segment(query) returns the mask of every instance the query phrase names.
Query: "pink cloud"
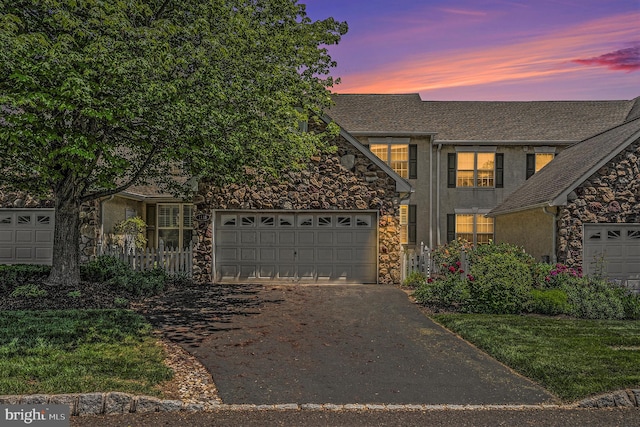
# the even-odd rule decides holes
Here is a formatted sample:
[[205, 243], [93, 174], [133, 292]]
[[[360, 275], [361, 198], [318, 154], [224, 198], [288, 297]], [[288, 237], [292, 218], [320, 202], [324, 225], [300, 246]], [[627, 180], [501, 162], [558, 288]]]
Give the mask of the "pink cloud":
[[640, 70], [640, 44], [629, 48], [622, 49], [587, 59], [575, 59], [572, 62], [584, 65], [602, 66], [616, 71], [620, 70], [629, 72], [633, 71]]
[[584, 69], [575, 62], [575, 58], [594, 58], [600, 52], [610, 50], [612, 46], [619, 45], [625, 41], [637, 39], [640, 13], [628, 13], [598, 19], [561, 30], [526, 39], [519, 38], [511, 44], [495, 45], [444, 52], [434, 52], [424, 55], [417, 55], [360, 73], [342, 75], [342, 84], [334, 88], [337, 92], [348, 93], [411, 93], [460, 87], [467, 87], [530, 80], [552, 79], [580, 72]]
[[443, 12], [457, 15], [476, 16], [480, 17], [484, 17], [488, 15], [486, 12], [474, 10], [460, 9], [446, 8], [442, 8], [438, 10], [440, 10]]

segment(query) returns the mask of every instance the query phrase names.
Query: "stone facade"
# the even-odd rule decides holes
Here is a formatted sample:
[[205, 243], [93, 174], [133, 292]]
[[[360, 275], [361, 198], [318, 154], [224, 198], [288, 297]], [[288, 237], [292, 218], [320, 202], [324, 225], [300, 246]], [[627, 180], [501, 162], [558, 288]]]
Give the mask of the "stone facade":
[[[97, 252], [97, 245], [100, 227], [99, 210], [99, 203], [96, 201], [82, 205], [80, 215], [80, 262], [86, 262], [94, 258]], [[2, 191], [0, 188], [0, 208], [30, 209], [31, 208], [54, 208], [55, 202], [51, 199], [39, 199], [25, 193]]]
[[637, 143], [630, 146], [615, 157], [578, 187], [569, 196], [567, 205], [559, 210], [557, 223], [558, 231], [558, 261], [573, 267], [582, 266], [583, 240], [583, 223], [640, 223], [640, 147]]
[[336, 153], [325, 153], [312, 158], [305, 170], [284, 173], [280, 180], [272, 181], [256, 176], [252, 185], [229, 185], [222, 188], [210, 186], [203, 181], [200, 185], [199, 197], [194, 201], [195, 208], [194, 217], [207, 218], [198, 223], [198, 247], [194, 264], [194, 278], [205, 283], [212, 280], [213, 233], [210, 219], [214, 210], [237, 210], [241, 209], [268, 210], [377, 210], [379, 214], [379, 257], [378, 268], [379, 282], [384, 284], [399, 283], [401, 279], [401, 255], [398, 199], [394, 180], [344, 138], [337, 136], [331, 143], [337, 147]]

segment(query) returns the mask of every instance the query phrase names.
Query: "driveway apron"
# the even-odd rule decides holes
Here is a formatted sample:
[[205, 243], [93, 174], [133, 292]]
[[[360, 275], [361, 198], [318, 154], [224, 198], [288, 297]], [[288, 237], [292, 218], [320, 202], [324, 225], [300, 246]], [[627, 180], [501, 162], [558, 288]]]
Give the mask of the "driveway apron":
[[211, 372], [223, 403], [230, 404], [332, 403], [337, 404], [373, 403], [386, 404], [487, 404], [508, 405], [554, 403], [556, 399], [544, 389], [512, 371], [427, 318], [402, 290], [384, 285], [338, 285], [226, 286], [210, 285], [209, 294], [189, 298], [197, 317], [183, 317], [175, 312], [150, 319], [169, 337], [185, 347]]

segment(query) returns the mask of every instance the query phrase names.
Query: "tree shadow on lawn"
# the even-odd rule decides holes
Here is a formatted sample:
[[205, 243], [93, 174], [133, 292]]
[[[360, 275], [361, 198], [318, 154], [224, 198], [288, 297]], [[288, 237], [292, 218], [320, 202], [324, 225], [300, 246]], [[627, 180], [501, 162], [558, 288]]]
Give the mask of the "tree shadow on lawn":
[[148, 298], [141, 302], [132, 304], [132, 309], [145, 317], [158, 332], [171, 341], [186, 347], [198, 347], [202, 341], [212, 334], [241, 328], [234, 325], [234, 317], [242, 316], [246, 317], [260, 314], [265, 305], [282, 303], [283, 299], [264, 300], [263, 286], [250, 284], [240, 285], [184, 284], [165, 290], [162, 294]]

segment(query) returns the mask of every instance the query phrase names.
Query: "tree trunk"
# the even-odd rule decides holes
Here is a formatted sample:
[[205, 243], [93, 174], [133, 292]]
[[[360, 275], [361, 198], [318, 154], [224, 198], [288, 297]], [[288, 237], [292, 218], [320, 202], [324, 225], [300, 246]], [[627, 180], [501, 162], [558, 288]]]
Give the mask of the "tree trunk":
[[54, 192], [55, 200], [55, 223], [53, 249], [53, 260], [51, 272], [47, 281], [51, 285], [60, 285], [64, 284], [79, 285], [80, 281], [80, 260], [79, 253], [80, 231], [80, 202], [76, 191], [77, 187], [71, 178], [65, 178], [57, 187]]

